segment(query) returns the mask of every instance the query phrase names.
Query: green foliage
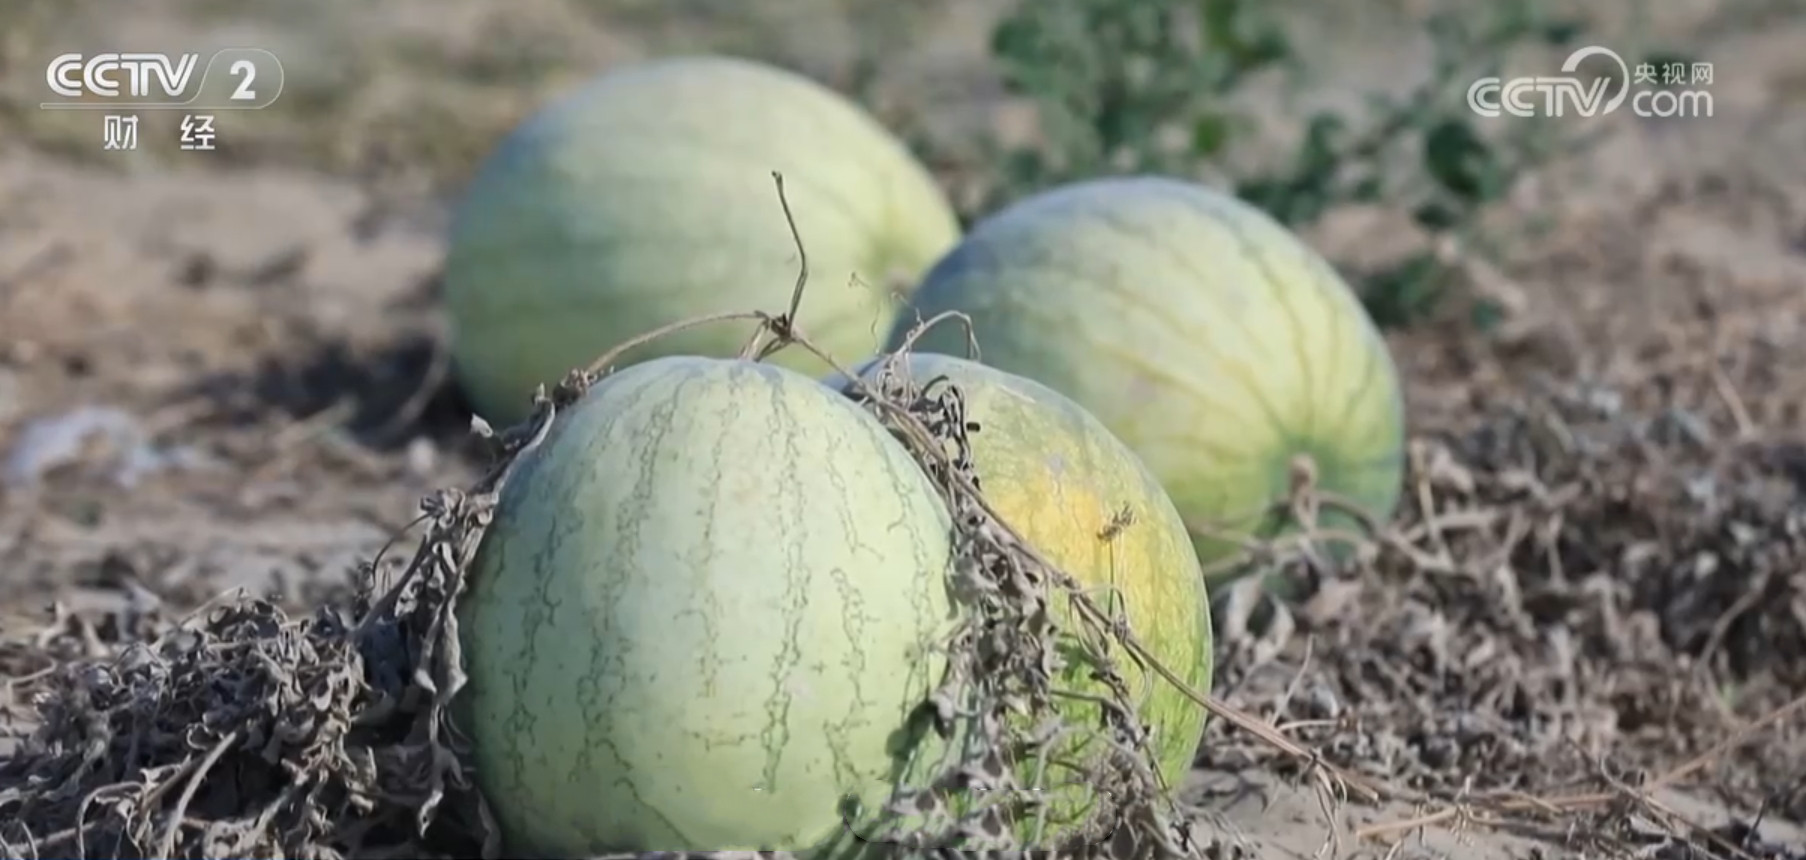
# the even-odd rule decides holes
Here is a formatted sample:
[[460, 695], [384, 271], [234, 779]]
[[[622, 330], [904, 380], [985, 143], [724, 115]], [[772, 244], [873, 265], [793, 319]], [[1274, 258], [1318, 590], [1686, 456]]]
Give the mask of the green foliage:
[[[1037, 101], [1053, 153], [1021, 150], [1010, 179], [1021, 184], [1039, 184], [1113, 164], [1151, 171], [1181, 167], [1187, 157], [1215, 155], [1234, 132], [1239, 118], [1216, 99], [1198, 97], [1231, 91], [1249, 75], [1288, 58], [1289, 48], [1281, 31], [1245, 13], [1240, 0], [1214, 0], [1204, 3], [1121, 0], [1060, 0], [1056, 2], [1025, 2], [993, 32], [992, 50], [1007, 84]], [[1176, 126], [1190, 131], [1189, 147], [1161, 146], [1160, 132]]]
[[[1231, 162], [1240, 141], [1253, 139], [1253, 116], [1235, 105], [1235, 97], [1256, 74], [1301, 72], [1305, 55], [1266, 6], [1253, 0], [1024, 0], [995, 29], [991, 50], [1005, 83], [1035, 105], [1044, 139], [1038, 146], [989, 151], [1002, 176], [979, 206], [983, 212], [1050, 185], [1110, 173], [1149, 172], [1188, 176]], [[1473, 234], [1485, 209], [1507, 195], [1524, 170], [1548, 157], [1559, 140], [1549, 123], [1515, 120], [1503, 135], [1483, 136], [1466, 101], [1467, 83], [1496, 71], [1507, 49], [1520, 43], [1567, 44], [1581, 31], [1576, 22], [1546, 18], [1527, 0], [1508, 2], [1434, 14], [1423, 23], [1434, 46], [1433, 70], [1424, 83], [1401, 95], [1374, 94], [1366, 112], [1321, 111], [1307, 117], [1294, 151], [1238, 175], [1234, 191], [1291, 227], [1308, 225], [1339, 204], [1383, 202], [1404, 207], [1431, 234], [1457, 236], [1463, 247], [1487, 244]], [[1427, 250], [1363, 281], [1362, 293], [1376, 319], [1389, 326], [1411, 321], [1430, 311], [1452, 281], [1446, 260]], [[1497, 309], [1479, 308], [1476, 313], [1496, 317]]]

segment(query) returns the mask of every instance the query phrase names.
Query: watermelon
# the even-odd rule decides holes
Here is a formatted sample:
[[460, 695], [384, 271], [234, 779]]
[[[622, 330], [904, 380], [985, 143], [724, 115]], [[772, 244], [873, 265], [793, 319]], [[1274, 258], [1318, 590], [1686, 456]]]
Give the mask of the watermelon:
[[[1230, 195], [1170, 177], [1140, 176], [1089, 180], [1041, 192], [989, 216], [930, 270], [892, 331], [889, 349], [896, 349], [915, 322], [952, 309], [971, 317], [982, 363], [1044, 383], [1081, 404], [1136, 452], [1169, 493], [1189, 526], [1213, 587], [1247, 571], [1225, 561], [1246, 537], [1270, 537], [1298, 526], [1274, 506], [1287, 497], [1295, 458], [1312, 460], [1319, 488], [1335, 493], [1377, 520], [1390, 517], [1401, 491], [1405, 425], [1401, 385], [1384, 341], [1352, 290], [1323, 258], [1262, 211]], [[963, 328], [935, 326], [915, 349], [964, 356], [968, 348]], [[1325, 507], [1324, 527], [1351, 527], [1350, 518]]]
[[[896, 308], [889, 285], [908, 285], [958, 240], [959, 226], [944, 194], [904, 145], [852, 101], [801, 75], [741, 58], [704, 56], [661, 59], [615, 69], [526, 119], [485, 159], [456, 207], [442, 281], [456, 375], [477, 412], [493, 422], [511, 423], [527, 416], [535, 384], [552, 384], [629, 338], [684, 319], [726, 312], [786, 312], [801, 264], [771, 176], [779, 170], [807, 253], [811, 281], [799, 313], [800, 325], [816, 345], [847, 360], [873, 352]], [[663, 355], [736, 356], [753, 331], [752, 323], [717, 323], [666, 337], [624, 355], [623, 364]], [[827, 367], [804, 350], [787, 350], [772, 359], [816, 376]]]
[[[979, 428], [968, 436], [980, 491], [996, 512], [1045, 558], [1077, 580], [1103, 609], [1124, 614], [1138, 639], [1162, 663], [1195, 690], [1208, 691], [1212, 673], [1212, 627], [1201, 570], [1186, 529], [1171, 499], [1141, 461], [1091, 414], [1070, 399], [1037, 382], [967, 360], [944, 355], [903, 354], [899, 370], [920, 385], [943, 376], [961, 391], [968, 419]], [[1169, 786], [1177, 786], [1197, 753], [1205, 718], [1204, 710], [1161, 676], [1140, 670], [1119, 648], [1113, 653], [1130, 689], [1145, 697], [1136, 702], [1150, 731], [1160, 773]], [[1049, 799], [1048, 838], [1080, 833], [1093, 809], [1093, 793], [1065, 788]], [[1092, 664], [1074, 652], [1060, 685], [1096, 696], [1108, 695], [1104, 686], [1090, 679]], [[1096, 705], [1076, 702], [1061, 708], [1069, 723], [1082, 729], [1096, 729]], [[1082, 734], [1060, 756], [1074, 761], [1104, 748], [1094, 735]], [[883, 359], [873, 359], [853, 371], [868, 382], [876, 380]], [[1069, 628], [1073, 623], [1068, 602], [1056, 596], [1054, 605]], [[834, 374], [827, 384], [851, 395], [852, 381]], [[1026, 764], [1018, 775], [1024, 785], [1033, 783]], [[1050, 783], [1073, 777], [1055, 772]]]
[[902, 444], [868, 413], [808, 376], [763, 362], [663, 356], [608, 375], [556, 419], [542, 445], [519, 460], [479, 546], [459, 613], [469, 686], [459, 695], [456, 718], [471, 740], [471, 763], [513, 856], [590, 856], [607, 852], [686, 850], [821, 850], [848, 838], [844, 822], [888, 800], [907, 745], [898, 742], [913, 710], [946, 671], [942, 645], [953, 621], [946, 584], [952, 523], [939, 494]]

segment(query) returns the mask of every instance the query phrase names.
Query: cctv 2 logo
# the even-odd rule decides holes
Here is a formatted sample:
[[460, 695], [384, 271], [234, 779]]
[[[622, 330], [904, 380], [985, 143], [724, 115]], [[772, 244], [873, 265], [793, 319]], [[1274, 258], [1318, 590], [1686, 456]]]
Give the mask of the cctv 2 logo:
[[281, 93], [285, 77], [282, 65], [273, 53], [259, 48], [227, 48], [214, 52], [196, 81], [201, 54], [195, 53], [106, 52], [85, 56], [80, 53], [65, 53], [51, 60], [46, 70], [46, 84], [58, 99], [41, 103], [43, 109], [199, 109], [210, 110], [259, 109], [271, 105]]

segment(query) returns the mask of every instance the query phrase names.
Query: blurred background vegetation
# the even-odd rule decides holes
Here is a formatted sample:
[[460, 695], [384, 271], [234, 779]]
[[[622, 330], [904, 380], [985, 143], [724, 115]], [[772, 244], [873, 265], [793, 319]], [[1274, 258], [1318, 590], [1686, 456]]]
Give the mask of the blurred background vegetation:
[[1760, 26], [1778, 16], [1801, 14], [1799, 0], [1737, 0], [1710, 8], [1678, 2], [1555, 3], [1548, 0], [1374, 0], [1345, 4], [1244, 0], [781, 0], [762, 4], [729, 0], [392, 0], [379, 5], [355, 0], [148, 0], [125, 7], [109, 0], [9, 0], [0, 11], [0, 140], [128, 169], [159, 169], [195, 156], [168, 143], [122, 157], [101, 151], [90, 115], [37, 111], [47, 58], [68, 50], [206, 50], [231, 45], [267, 47], [286, 63], [287, 85], [271, 110], [232, 119], [209, 166], [285, 165], [346, 175], [398, 197], [451, 195], [505, 130], [551, 97], [615, 62], [678, 52], [720, 51], [765, 59], [805, 71], [857, 97], [908, 140], [942, 176], [968, 221], [1046, 185], [1102, 173], [1149, 171], [1191, 176], [1231, 189], [1306, 234], [1323, 219], [1353, 207], [1394, 214], [1412, 238], [1382, 260], [1343, 263], [1382, 325], [1406, 324], [1439, 313], [1459, 313], [1486, 330], [1510, 311], [1499, 296], [1464, 293], [1470, 268], [1520, 245], [1537, 230], [1536, 218], [1490, 219], [1530, 170], [1588, 143], [1579, 123], [1478, 119], [1464, 105], [1467, 84], [1482, 75], [1555, 69], [1568, 51], [1588, 43], [1607, 44], [1631, 62], [1687, 59], [1663, 35]]

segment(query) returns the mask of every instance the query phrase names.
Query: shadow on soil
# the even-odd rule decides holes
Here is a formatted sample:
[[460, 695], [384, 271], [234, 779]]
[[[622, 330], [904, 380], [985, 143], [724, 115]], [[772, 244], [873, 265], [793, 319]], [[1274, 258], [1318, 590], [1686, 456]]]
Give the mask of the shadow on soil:
[[374, 346], [354, 344], [344, 337], [326, 336], [301, 351], [262, 357], [253, 371], [223, 373], [202, 380], [188, 393], [209, 399], [220, 408], [214, 419], [247, 426], [272, 421], [330, 423], [359, 443], [377, 451], [394, 451], [424, 437], [444, 450], [471, 453], [471, 408], [450, 375], [443, 339], [435, 333], [418, 331], [400, 334]]

